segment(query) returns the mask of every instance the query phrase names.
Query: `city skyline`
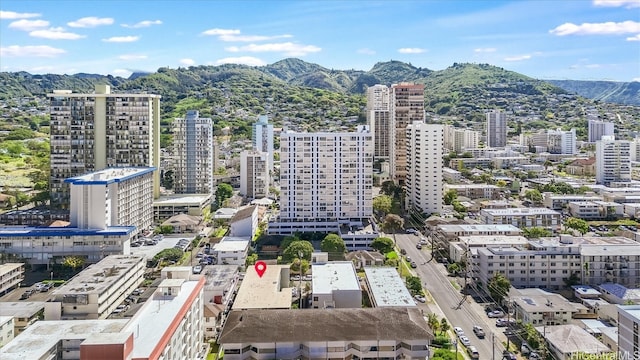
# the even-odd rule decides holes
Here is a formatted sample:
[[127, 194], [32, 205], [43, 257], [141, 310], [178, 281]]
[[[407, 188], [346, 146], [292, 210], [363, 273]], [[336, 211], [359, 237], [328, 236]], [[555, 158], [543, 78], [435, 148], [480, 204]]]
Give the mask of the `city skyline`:
[[376, 63], [393, 59], [434, 70], [441, 70], [457, 62], [487, 63], [540, 79], [555, 79], [640, 81], [640, 0], [546, 1], [372, 1], [267, 1], [213, 2], [195, 1], [151, 3], [147, 2], [95, 1], [88, 6], [67, 0], [59, 2], [5, 0], [0, 9], [0, 71], [61, 74], [92, 73], [127, 77], [134, 71], [154, 72], [161, 67], [171, 68], [232, 63], [259, 66], [294, 57], [330, 68], [368, 70]]

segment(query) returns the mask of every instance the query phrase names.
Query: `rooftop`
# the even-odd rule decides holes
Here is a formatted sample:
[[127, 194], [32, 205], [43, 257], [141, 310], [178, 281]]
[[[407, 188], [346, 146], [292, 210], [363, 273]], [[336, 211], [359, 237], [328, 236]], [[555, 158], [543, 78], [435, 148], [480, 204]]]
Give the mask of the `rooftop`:
[[445, 187], [449, 189], [472, 189], [481, 188], [483, 189], [492, 188], [496, 189], [500, 187], [497, 186], [492, 184], [446, 184]]
[[360, 284], [354, 266], [352, 262], [345, 261], [343, 262], [330, 262], [322, 264], [314, 264], [312, 267], [312, 292], [315, 294], [330, 294], [334, 291], [347, 290], [355, 290], [360, 291]]
[[251, 267], [246, 273], [241, 284], [233, 304], [233, 309], [290, 309], [292, 301], [292, 292], [289, 286], [289, 265], [268, 265], [262, 277], [258, 276], [256, 271], [252, 271]]
[[232, 218], [230, 222], [234, 222], [239, 221], [252, 216], [254, 212], [257, 208], [257, 205], [250, 205], [238, 210]]
[[601, 295], [601, 293], [592, 287], [591, 287], [587, 285], [574, 285], [572, 287], [577, 294], [582, 295], [592, 295], [597, 296]]
[[495, 216], [524, 215], [555, 215], [560, 216], [561, 214], [557, 211], [546, 208], [509, 208], [505, 209], [483, 209], [479, 212]]
[[585, 330], [576, 325], [555, 325], [557, 326], [536, 327], [537, 332], [544, 335], [550, 343], [563, 354], [569, 354], [578, 352], [592, 354], [612, 351], [608, 347], [599, 341]]
[[151, 173], [157, 169], [154, 167], [128, 167], [124, 168], [109, 168], [94, 172], [70, 178], [65, 179], [64, 182], [74, 185], [103, 185], [121, 182]]
[[528, 243], [528, 239], [522, 236], [487, 235], [476, 235], [474, 236], [460, 236], [459, 239], [460, 242], [467, 244], [472, 247], [474, 246], [491, 245], [525, 245]]
[[204, 284], [204, 278], [197, 281], [186, 281], [183, 279], [166, 279], [160, 284], [167, 286], [169, 281], [178, 280], [181, 284], [181, 288], [178, 295], [170, 297], [165, 296], [151, 297], [130, 321], [125, 330], [133, 332], [134, 336], [134, 346], [132, 354], [132, 358], [148, 358], [156, 346], [159, 346], [166, 332], [174, 331], [171, 328], [176, 318], [182, 318], [183, 307], [193, 298], [193, 294], [199, 292]]
[[228, 238], [224, 238], [218, 243], [213, 245], [213, 251], [228, 252], [242, 252], [248, 249], [249, 245], [249, 241], [245, 239], [239, 240], [228, 240]]
[[604, 283], [599, 286], [601, 291], [605, 293], [610, 294], [620, 299], [627, 300], [640, 300], [640, 289], [630, 289], [620, 284], [614, 283]]
[[637, 320], [635, 321], [640, 321], [640, 305], [618, 305], [619, 313], [623, 313], [628, 315], [633, 318]]
[[547, 292], [541, 289], [533, 288], [535, 289], [525, 289], [515, 290], [517, 295], [513, 296], [512, 300], [524, 311], [528, 313], [534, 313], [554, 311], [555, 312], [561, 311], [576, 312], [587, 309], [583, 304], [569, 302], [566, 298], [558, 294]]
[[127, 319], [119, 319], [117, 320], [75, 320], [53, 321], [38, 321], [27, 328], [18, 336], [0, 349], [0, 358], [7, 360], [39, 359], [53, 348], [62, 340], [83, 340], [95, 333], [116, 333], [121, 331], [125, 326], [129, 320]]
[[29, 318], [45, 308], [45, 302], [0, 302], [0, 316], [11, 316], [25, 318]]
[[225, 286], [230, 283], [234, 281], [234, 280], [238, 274], [238, 265], [208, 265], [204, 267], [202, 274], [204, 275], [206, 283], [205, 284], [205, 291], [218, 289]]
[[66, 283], [59, 288], [55, 290], [54, 294], [56, 297], [68, 294], [88, 294], [93, 293], [98, 294], [102, 294], [121, 278], [125, 276], [131, 276], [130, 271], [137, 266], [143, 266], [147, 263], [144, 257], [135, 255], [111, 255], [106, 257], [99, 262], [91, 265], [76, 275]]
[[34, 227], [12, 226], [5, 227], [0, 227], [0, 237], [40, 237], [83, 236], [95, 236], [118, 235], [129, 235], [137, 228], [134, 226], [120, 226], [108, 227], [104, 229], [82, 229], [75, 227]]
[[211, 201], [211, 194], [176, 194], [174, 195], [163, 195], [153, 201], [153, 206], [164, 206], [187, 205], [199, 205]]
[[416, 304], [407, 288], [394, 267], [365, 267], [364, 270], [369, 290], [372, 296], [375, 307], [392, 307], [394, 306], [415, 307]]
[[522, 233], [522, 230], [515, 226], [510, 224], [507, 225], [503, 224], [477, 224], [473, 225], [465, 224], [458, 224], [452, 225], [445, 224], [441, 225], [437, 225], [439, 229], [444, 232], [511, 232]]
[[4, 274], [9, 272], [14, 271], [22, 267], [24, 267], [24, 263], [6, 263], [4, 264], [0, 264], [0, 274]]
[[433, 336], [420, 310], [416, 308], [396, 307], [384, 308], [334, 309], [278, 310], [254, 310], [234, 311], [230, 313], [218, 343], [240, 343], [307, 342], [381, 340], [431, 340]]
[[634, 244], [622, 244], [618, 245], [604, 244], [586, 244], [581, 246], [580, 250], [581, 256], [618, 256], [622, 255], [627, 256], [640, 255], [640, 246], [636, 243]]

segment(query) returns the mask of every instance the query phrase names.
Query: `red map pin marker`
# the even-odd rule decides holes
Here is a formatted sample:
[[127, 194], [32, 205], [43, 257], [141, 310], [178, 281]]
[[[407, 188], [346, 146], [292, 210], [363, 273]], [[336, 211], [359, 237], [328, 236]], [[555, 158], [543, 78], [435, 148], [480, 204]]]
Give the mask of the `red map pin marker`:
[[254, 267], [259, 277], [261, 278], [265, 272], [267, 268], [267, 267], [266, 263], [262, 261], [259, 261], [255, 263]]

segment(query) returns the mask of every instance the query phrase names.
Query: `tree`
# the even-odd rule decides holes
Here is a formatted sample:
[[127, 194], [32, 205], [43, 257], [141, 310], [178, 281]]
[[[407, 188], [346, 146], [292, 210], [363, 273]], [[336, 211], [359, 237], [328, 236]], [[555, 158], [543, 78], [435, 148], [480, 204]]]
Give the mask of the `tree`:
[[564, 278], [563, 280], [568, 288], [572, 286], [580, 284], [580, 277], [578, 276], [578, 272], [573, 272], [568, 278]]
[[583, 235], [589, 231], [589, 226], [587, 222], [585, 220], [573, 217], [569, 217], [565, 222], [564, 225], [568, 228], [574, 229], [578, 231]]
[[447, 349], [436, 349], [433, 355], [432, 360], [457, 360], [456, 357], [456, 353], [451, 351]]
[[302, 240], [292, 242], [284, 251], [283, 254], [283, 260], [289, 263], [293, 261], [294, 259], [299, 258], [299, 253], [302, 252], [302, 259], [311, 260], [311, 256], [314, 250], [313, 246], [310, 241]]
[[457, 199], [458, 195], [457, 191], [453, 189], [449, 189], [451, 190], [447, 190], [443, 197], [443, 201], [445, 205], [451, 205]]
[[253, 254], [248, 255], [245, 262], [245, 266], [248, 267], [255, 264], [256, 263], [258, 259], [258, 255], [257, 253], [253, 253]]
[[320, 245], [322, 251], [328, 253], [330, 260], [344, 260], [344, 254], [346, 251], [346, 246], [344, 241], [339, 235], [335, 234], [328, 234], [322, 241]]
[[399, 216], [395, 214], [387, 214], [385, 217], [384, 222], [382, 226], [385, 231], [393, 233], [394, 239], [394, 244], [395, 242], [395, 232], [398, 230], [403, 228], [404, 224], [404, 219]]
[[290, 244], [296, 241], [300, 241], [301, 240], [298, 236], [294, 234], [295, 235], [289, 235], [284, 237], [281, 241], [279, 245], [279, 248], [282, 250], [286, 249]]
[[407, 287], [412, 293], [416, 294], [420, 294], [422, 291], [422, 287], [421, 280], [419, 277], [415, 276], [407, 276], [406, 279]]
[[160, 260], [161, 259], [163, 259], [167, 261], [172, 261], [177, 262], [181, 259], [184, 254], [184, 253], [181, 249], [173, 248], [169, 248], [161, 251], [152, 258], [156, 262]]
[[373, 199], [373, 209], [376, 211], [380, 212], [385, 215], [391, 211], [393, 203], [393, 198], [387, 195], [379, 195]]
[[535, 204], [539, 204], [541, 203], [543, 199], [542, 195], [539, 190], [535, 189], [530, 189], [525, 192], [524, 197], [526, 199], [530, 201]]
[[390, 252], [393, 251], [394, 245], [394, 243], [392, 239], [385, 237], [379, 237], [375, 239], [371, 243], [370, 247], [375, 250], [378, 250], [380, 253], [385, 254]]
[[173, 226], [169, 225], [161, 225], [157, 227], [156, 228], [154, 232], [158, 234], [171, 234], [173, 231]]
[[440, 321], [435, 313], [429, 313], [427, 316], [427, 323], [429, 327], [430, 327], [434, 334], [439, 330], [440, 326]]
[[440, 330], [442, 333], [446, 333], [450, 328], [450, 324], [448, 322], [445, 317], [443, 317], [440, 322]]
[[72, 268], [74, 272], [78, 268], [83, 267], [86, 262], [86, 258], [79, 256], [68, 256], [64, 258], [62, 265], [68, 267]]
[[510, 281], [503, 274], [496, 272], [492, 278], [488, 281], [487, 285], [489, 293], [496, 303], [500, 304], [508, 293], [511, 286]]
[[217, 188], [215, 194], [215, 203], [217, 208], [221, 207], [225, 200], [230, 199], [233, 194], [233, 189], [231, 185], [227, 183], [222, 183], [217, 186]]
[[382, 194], [395, 198], [399, 196], [402, 192], [402, 188], [395, 184], [392, 180], [384, 181], [381, 185], [381, 190], [380, 190]]
[[290, 267], [290, 269], [294, 272], [300, 273], [302, 275], [306, 274], [310, 268], [310, 262], [305, 259], [300, 259], [296, 258], [292, 263]]
[[523, 231], [524, 236], [531, 239], [532, 238], [536, 238], [547, 237], [552, 236], [552, 232], [544, 228], [538, 227], [531, 227], [529, 228], [524, 228]]

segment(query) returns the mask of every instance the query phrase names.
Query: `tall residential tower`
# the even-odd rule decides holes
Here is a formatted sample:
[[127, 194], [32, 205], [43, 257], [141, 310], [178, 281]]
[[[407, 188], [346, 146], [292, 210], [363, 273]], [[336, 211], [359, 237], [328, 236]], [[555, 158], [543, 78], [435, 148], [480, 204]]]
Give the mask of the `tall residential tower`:
[[494, 110], [486, 114], [486, 146], [489, 147], [496, 148], [505, 147], [507, 142], [507, 121], [506, 114], [498, 110]]
[[442, 213], [443, 185], [443, 172], [444, 126], [416, 121], [409, 125], [406, 130], [407, 174], [405, 186], [406, 196], [406, 205], [408, 209], [413, 208], [423, 213]]
[[405, 131], [408, 125], [416, 121], [425, 122], [424, 101], [424, 85], [418, 84], [401, 83], [392, 85], [390, 93], [391, 130], [390, 147], [389, 155], [390, 159], [390, 176], [396, 184], [403, 185], [407, 174], [406, 168], [407, 164], [406, 153], [406, 135]]
[[[150, 167], [159, 168], [160, 132], [160, 95], [146, 94], [111, 94], [109, 85], [96, 85], [94, 94], [73, 93], [69, 90], [57, 90], [48, 95], [50, 102], [50, 134], [51, 174], [50, 189], [52, 207], [69, 208], [69, 185], [64, 183], [65, 179], [112, 167]], [[155, 170], [153, 177], [153, 196], [158, 198], [160, 183], [159, 171]]]
[[[259, 116], [258, 120], [253, 126], [252, 132], [253, 148], [260, 152], [268, 153], [267, 159], [268, 159], [267, 169], [270, 176], [273, 172], [274, 166], [274, 135], [273, 124], [268, 124], [268, 117], [263, 115], [264, 116]], [[269, 179], [267, 185], [271, 182]]]
[[373, 141], [373, 152], [374, 160], [389, 160], [390, 152], [391, 123], [390, 118], [389, 88], [384, 85], [375, 85], [367, 89], [367, 122], [371, 130]]
[[199, 117], [199, 112], [194, 110], [188, 110], [185, 118], [176, 118], [174, 121], [174, 142], [173, 144], [175, 160], [174, 179], [174, 187], [175, 193], [182, 194], [210, 194], [214, 191], [213, 174], [214, 170], [213, 157], [213, 123], [211, 118], [203, 118]]

